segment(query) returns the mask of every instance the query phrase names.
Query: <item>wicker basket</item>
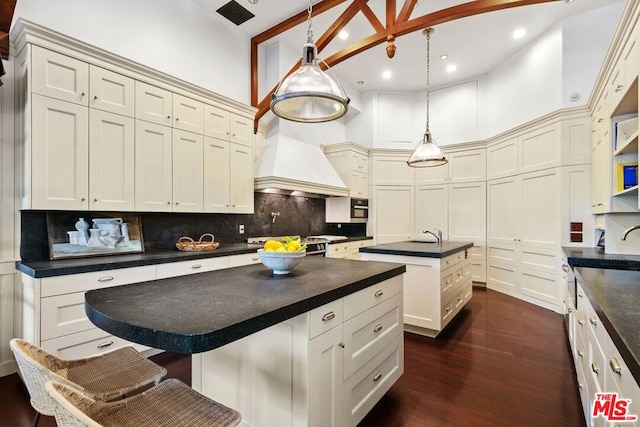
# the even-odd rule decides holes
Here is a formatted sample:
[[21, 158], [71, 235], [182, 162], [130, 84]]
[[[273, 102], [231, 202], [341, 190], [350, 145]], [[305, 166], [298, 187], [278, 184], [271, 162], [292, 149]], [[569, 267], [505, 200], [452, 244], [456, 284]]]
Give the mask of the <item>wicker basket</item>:
[[[177, 249], [181, 251], [209, 251], [214, 250], [220, 246], [220, 243], [215, 241], [214, 235], [208, 233], [204, 233], [198, 241], [194, 241], [191, 237], [185, 237], [187, 236], [180, 237], [176, 245]], [[203, 240], [208, 237], [212, 240]]]

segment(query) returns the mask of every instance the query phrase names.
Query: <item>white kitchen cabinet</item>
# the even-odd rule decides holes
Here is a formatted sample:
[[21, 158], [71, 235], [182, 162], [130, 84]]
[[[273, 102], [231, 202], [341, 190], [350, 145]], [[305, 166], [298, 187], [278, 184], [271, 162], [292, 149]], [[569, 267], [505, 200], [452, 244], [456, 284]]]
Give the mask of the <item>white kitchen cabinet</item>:
[[172, 126], [172, 119], [173, 97], [170, 91], [139, 81], [135, 81], [135, 118], [167, 126]]
[[474, 247], [468, 251], [471, 259], [473, 282], [486, 282], [486, 257], [487, 191], [486, 182], [478, 181], [465, 183], [449, 184], [448, 207], [448, 239], [454, 241], [469, 241], [474, 243]]
[[373, 209], [373, 216], [372, 221], [375, 225], [375, 234], [378, 244], [402, 241], [411, 239], [413, 228], [413, 216], [414, 190], [413, 186], [377, 186], [374, 197], [372, 201]]
[[31, 52], [32, 74], [30, 82], [34, 93], [85, 106], [89, 106], [89, 64], [74, 58], [34, 45]]
[[23, 208], [65, 210], [87, 210], [89, 193], [89, 147], [88, 108], [84, 106], [34, 94], [32, 98], [32, 127], [31, 150], [27, 153], [30, 166], [30, 175], [27, 175], [25, 200], [23, 204]]
[[224, 269], [229, 267], [229, 261], [228, 257], [222, 256], [185, 261], [159, 264], [156, 267], [156, 274], [158, 279], [188, 275]]
[[353, 198], [368, 199], [369, 174], [368, 173], [368, 149], [353, 143], [341, 143], [322, 147], [326, 156], [344, 183], [350, 190], [349, 196]]
[[[448, 159], [448, 165], [449, 183], [478, 182], [486, 181], [486, 148], [464, 150], [445, 154]], [[439, 169], [437, 168], [426, 168], [428, 169]]]
[[[414, 220], [413, 237], [417, 240], [435, 241], [435, 236], [423, 232], [428, 230], [436, 234], [435, 228], [441, 230], [443, 240], [449, 240], [449, 185], [443, 185], [415, 186], [414, 195], [415, 199], [414, 206]], [[437, 169], [435, 168], [426, 168], [429, 169]]]
[[336, 300], [296, 317], [209, 352], [193, 355], [192, 363], [194, 389], [242, 413], [244, 422], [250, 425], [271, 426], [355, 426], [401, 376], [404, 370], [401, 320], [402, 306], [402, 276], [398, 276]]
[[84, 293], [90, 290], [156, 279], [156, 266], [143, 266], [130, 268], [42, 278], [34, 278], [21, 273], [21, 282], [22, 328], [21, 337], [58, 356], [71, 359], [84, 357], [116, 348], [125, 345], [132, 345], [140, 351], [149, 350], [149, 347], [128, 342], [107, 333], [96, 327], [87, 319], [84, 308]]
[[134, 79], [94, 65], [90, 65], [89, 72], [89, 97], [90, 99], [89, 106], [96, 109], [122, 115], [129, 117], [134, 117], [135, 113], [135, 83]]
[[408, 167], [407, 161], [411, 153], [410, 151], [405, 152], [398, 150], [370, 150], [370, 182], [372, 186], [405, 185], [414, 185], [414, 168]]
[[362, 253], [362, 259], [369, 261], [393, 262], [406, 264], [407, 270], [404, 277], [404, 312], [403, 316], [404, 330], [418, 334], [433, 337], [437, 336], [470, 299], [472, 294], [471, 261], [466, 250], [462, 250], [444, 258], [434, 258], [379, 254], [373, 253]]
[[127, 117], [91, 108], [89, 118], [89, 210], [119, 211], [133, 211], [135, 206], [135, 181], [135, 140], [134, 121], [133, 117]]
[[136, 119], [135, 162], [135, 210], [140, 211], [161, 212], [172, 211], [173, 199], [172, 158], [172, 128]]
[[327, 244], [326, 257], [332, 258], [351, 259], [359, 260], [361, 258], [359, 248], [369, 246], [373, 244], [373, 240], [367, 240], [349, 241], [338, 243], [333, 243]]
[[253, 151], [252, 147], [233, 143], [215, 138], [205, 137], [204, 142], [204, 211], [209, 212], [232, 213], [253, 213]]
[[221, 108], [206, 104], [204, 106], [204, 135], [211, 137], [236, 143], [249, 146], [254, 146], [253, 121], [249, 118], [235, 114]]
[[236, 255], [228, 256], [229, 262], [229, 267], [235, 267], [254, 264], [259, 264], [260, 260], [256, 252], [249, 253]]
[[415, 185], [418, 186], [431, 185], [444, 184], [448, 183], [449, 179], [449, 163], [443, 165], [435, 167], [416, 168], [414, 173], [415, 175]]
[[518, 173], [518, 139], [513, 137], [498, 143], [492, 144], [487, 147], [487, 179], [489, 180], [502, 178], [515, 175]]
[[173, 212], [203, 212], [203, 187], [204, 183], [203, 166], [203, 136], [201, 135], [176, 129], [173, 129], [172, 150], [172, 164], [173, 172], [172, 176], [173, 180], [172, 184], [173, 192]]
[[173, 93], [172, 97], [173, 127], [179, 129], [195, 133], [202, 134], [203, 130], [204, 122], [203, 103], [181, 95]]

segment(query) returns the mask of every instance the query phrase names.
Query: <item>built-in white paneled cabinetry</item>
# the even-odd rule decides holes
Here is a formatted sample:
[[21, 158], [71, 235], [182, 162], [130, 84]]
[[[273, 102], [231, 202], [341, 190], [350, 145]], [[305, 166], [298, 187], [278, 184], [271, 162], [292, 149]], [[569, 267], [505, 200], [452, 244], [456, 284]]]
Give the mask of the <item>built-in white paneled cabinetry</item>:
[[369, 167], [369, 162], [368, 151], [365, 147], [352, 143], [342, 143], [324, 146], [322, 147], [325, 154], [342, 180], [349, 189], [349, 196], [353, 198], [368, 199], [369, 195], [369, 175], [368, 171]]
[[193, 385], [194, 389], [240, 411], [247, 425], [274, 426], [356, 426], [403, 373], [403, 276], [398, 276], [369, 287], [212, 351], [193, 355]]
[[[585, 111], [574, 113], [552, 115], [546, 120], [541, 120], [496, 140], [487, 146], [487, 287], [559, 312], [563, 311], [562, 301], [563, 295], [561, 261], [561, 245], [577, 244], [593, 245], [594, 222], [589, 207], [591, 195], [590, 187], [589, 136], [590, 119]], [[582, 227], [582, 243], [571, 240], [571, 223], [579, 223]]]
[[94, 326], [86, 316], [84, 308], [84, 293], [89, 290], [159, 279], [199, 273], [244, 265], [259, 263], [259, 259], [255, 253], [207, 258], [202, 259], [104, 271], [40, 278], [35, 278], [21, 273], [21, 286], [19, 296], [21, 308], [21, 337], [42, 347], [53, 354], [66, 358], [80, 358], [110, 350], [123, 345], [134, 345], [138, 350], [152, 352], [148, 347], [128, 342], [112, 335]]
[[[379, 244], [405, 240], [434, 240], [433, 236], [424, 232], [428, 230], [437, 234], [436, 229], [441, 231], [444, 240], [463, 241], [474, 242], [474, 247], [470, 250], [472, 261], [473, 281], [486, 282], [486, 149], [478, 144], [465, 144], [465, 147], [454, 147], [444, 151], [449, 161], [445, 166], [426, 168], [411, 168], [405, 163], [411, 152], [395, 150], [371, 150], [371, 182], [373, 195], [371, 204], [373, 211], [369, 221]], [[410, 213], [403, 213], [408, 209]]]
[[[622, 177], [623, 167], [637, 165], [638, 159], [637, 124], [635, 128], [636, 132], [620, 132], [616, 125], [621, 121], [638, 115], [638, 84], [639, 62], [638, 38], [640, 30], [638, 23], [638, 6], [630, 2], [631, 9], [623, 13], [623, 18], [614, 37], [613, 42], [594, 88], [594, 103], [591, 108], [592, 139], [591, 144], [593, 161], [592, 176], [592, 213], [597, 214], [612, 214], [626, 212], [639, 212], [638, 186], [625, 187]], [[621, 138], [621, 133], [627, 134]]]
[[372, 239], [368, 239], [366, 240], [362, 240], [328, 244], [327, 247], [326, 256], [331, 258], [352, 259], [358, 260], [362, 258], [359, 251], [360, 248], [373, 245], [374, 244]]
[[[73, 210], [253, 213], [253, 154], [254, 150], [253, 109], [98, 49], [32, 24], [21, 22], [23, 29], [16, 41], [22, 92], [18, 95], [21, 126], [18, 134], [22, 149], [20, 163], [24, 170], [22, 205], [23, 209]], [[225, 150], [206, 150], [205, 136], [225, 142]], [[211, 158], [220, 155], [223, 159]]]

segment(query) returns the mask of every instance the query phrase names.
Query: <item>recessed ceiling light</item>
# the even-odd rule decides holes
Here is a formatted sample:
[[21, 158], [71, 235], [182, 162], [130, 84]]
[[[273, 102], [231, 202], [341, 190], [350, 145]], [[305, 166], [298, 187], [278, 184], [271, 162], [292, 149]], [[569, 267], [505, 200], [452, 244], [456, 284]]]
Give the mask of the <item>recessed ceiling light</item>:
[[522, 38], [526, 34], [526, 30], [523, 28], [519, 28], [514, 31], [512, 35], [515, 40]]
[[444, 60], [448, 58], [448, 55], [446, 54], [444, 54], [439, 57], [441, 58], [439, 59]]
[[342, 40], [346, 40], [349, 36], [349, 34], [346, 30], [342, 29], [338, 34], [338, 38]]
[[389, 70], [385, 70], [382, 74], [382, 78], [385, 79], [390, 79], [392, 75], [392, 72]]
[[457, 69], [457, 65], [455, 64], [451, 64], [446, 67], [447, 74], [448, 73], [452, 73], [456, 71]]

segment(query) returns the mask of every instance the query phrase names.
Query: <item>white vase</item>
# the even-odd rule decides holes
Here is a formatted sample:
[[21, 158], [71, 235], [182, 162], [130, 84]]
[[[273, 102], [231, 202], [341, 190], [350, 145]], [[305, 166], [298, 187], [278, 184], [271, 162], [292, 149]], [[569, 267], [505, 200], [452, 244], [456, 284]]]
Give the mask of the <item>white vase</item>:
[[75, 228], [79, 231], [81, 235], [78, 239], [78, 244], [85, 244], [86, 246], [89, 236], [87, 230], [89, 229], [89, 225], [87, 221], [86, 222], [84, 218], [79, 218], [79, 219], [75, 224]]

